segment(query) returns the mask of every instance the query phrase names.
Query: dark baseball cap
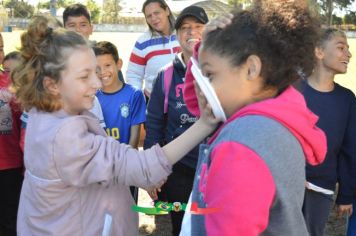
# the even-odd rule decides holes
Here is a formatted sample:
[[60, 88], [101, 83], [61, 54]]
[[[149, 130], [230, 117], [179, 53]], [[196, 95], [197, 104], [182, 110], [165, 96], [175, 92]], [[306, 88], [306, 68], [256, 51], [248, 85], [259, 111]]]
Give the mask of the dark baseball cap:
[[197, 19], [200, 23], [205, 24], [208, 22], [208, 17], [204, 9], [198, 6], [196, 6], [192, 5], [194, 6], [189, 6], [182, 10], [182, 11], [178, 16], [175, 23], [175, 28], [176, 30], [179, 29], [185, 17], [193, 17]]

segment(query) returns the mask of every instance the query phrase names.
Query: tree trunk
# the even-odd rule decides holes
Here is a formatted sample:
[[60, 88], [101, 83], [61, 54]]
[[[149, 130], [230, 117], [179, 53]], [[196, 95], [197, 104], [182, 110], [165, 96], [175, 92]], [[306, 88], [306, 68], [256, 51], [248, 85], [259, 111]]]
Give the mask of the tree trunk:
[[57, 1], [55, 0], [50, 0], [50, 14], [54, 17], [56, 17], [56, 5]]
[[327, 22], [328, 26], [331, 26], [332, 24], [333, 16], [332, 18], [333, 8], [333, 4], [334, 0], [327, 0], [327, 10], [326, 14], [327, 18]]
[[118, 21], [118, 0], [114, 0], [114, 23], [117, 23]]

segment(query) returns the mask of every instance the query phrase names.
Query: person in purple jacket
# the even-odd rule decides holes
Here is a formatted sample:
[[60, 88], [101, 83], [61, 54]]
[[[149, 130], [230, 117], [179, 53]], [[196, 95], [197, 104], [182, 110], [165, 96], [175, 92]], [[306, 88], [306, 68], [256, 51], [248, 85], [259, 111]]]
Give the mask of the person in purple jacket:
[[48, 26], [46, 18], [39, 16], [34, 18], [27, 31], [22, 35], [21, 62], [14, 70], [11, 77], [13, 83], [12, 88], [24, 109], [30, 111], [27, 125], [24, 160], [26, 169], [21, 194], [17, 222], [17, 232], [18, 236], [42, 235], [138, 235], [138, 215], [131, 209], [134, 203], [129, 191], [129, 185], [148, 189], [158, 187], [170, 173], [172, 165], [176, 162], [195, 146], [216, 127], [216, 121], [202, 96], [201, 104], [207, 112], [183, 135], [162, 148], [157, 145], [148, 150], [139, 151], [128, 145], [120, 143], [112, 137], [108, 137], [93, 114], [88, 111], [93, 105], [95, 95], [101, 84], [96, 74], [97, 66], [95, 55], [88, 41], [77, 33], [63, 29], [54, 30]]

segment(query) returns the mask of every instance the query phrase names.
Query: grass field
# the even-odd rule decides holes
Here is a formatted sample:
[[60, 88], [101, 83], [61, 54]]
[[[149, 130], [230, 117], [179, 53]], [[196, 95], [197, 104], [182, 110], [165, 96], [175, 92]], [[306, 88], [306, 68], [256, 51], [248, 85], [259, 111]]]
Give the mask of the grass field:
[[[125, 74], [130, 54], [136, 40], [141, 33], [115, 32], [94, 32], [91, 38], [93, 40], [100, 41], [105, 40], [109, 41], [113, 43], [117, 46], [120, 56], [124, 62], [122, 70]], [[348, 73], [344, 75], [338, 75], [336, 81], [342, 85], [352, 90], [356, 94], [356, 37], [348, 40], [349, 42], [351, 52], [355, 57], [355, 58], [352, 58], [350, 63], [348, 66]], [[4, 38], [5, 44], [5, 53], [11, 52], [20, 46], [20, 39], [21, 31], [15, 31], [10, 33], [6, 32], [1, 32]]]

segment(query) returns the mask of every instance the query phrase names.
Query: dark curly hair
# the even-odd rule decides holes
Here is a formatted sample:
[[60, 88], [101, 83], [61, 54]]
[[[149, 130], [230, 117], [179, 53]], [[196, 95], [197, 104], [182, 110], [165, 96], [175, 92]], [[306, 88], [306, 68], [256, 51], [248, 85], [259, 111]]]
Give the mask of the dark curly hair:
[[298, 71], [302, 70], [307, 76], [311, 73], [315, 63], [314, 51], [318, 38], [318, 32], [319, 22], [317, 18], [310, 13], [305, 4], [299, 4], [295, 1], [287, 0], [261, 0], [250, 9], [234, 13], [232, 23], [223, 29], [218, 29], [210, 32], [204, 40], [202, 46], [202, 50], [208, 50], [221, 56], [229, 58], [232, 65], [237, 66], [243, 64], [250, 55], [257, 55], [260, 59], [262, 63], [261, 75], [264, 79], [264, 86], [276, 88], [281, 92], [300, 77]]
[[12, 85], [11, 90], [15, 93], [18, 100], [26, 111], [34, 107], [40, 110], [51, 112], [61, 109], [60, 101], [49, 92], [43, 85], [44, 78], [47, 76], [58, 82], [61, 78], [60, 74], [66, 67], [67, 58], [74, 49], [83, 48], [91, 48], [88, 41], [80, 35], [75, 32], [65, 30], [61, 28], [54, 30], [49, 26], [50, 22], [48, 18], [44, 16], [36, 16], [31, 21], [26, 32], [21, 37], [21, 47], [20, 49], [21, 61], [11, 74]]

